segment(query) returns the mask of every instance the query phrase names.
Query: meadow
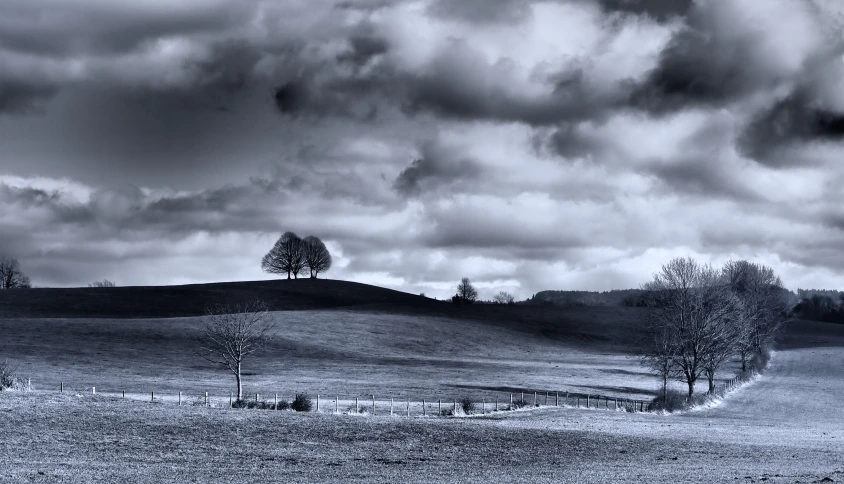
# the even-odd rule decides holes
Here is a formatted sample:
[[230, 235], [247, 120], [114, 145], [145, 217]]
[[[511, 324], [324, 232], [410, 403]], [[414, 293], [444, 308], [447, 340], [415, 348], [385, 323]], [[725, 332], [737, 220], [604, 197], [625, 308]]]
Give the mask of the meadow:
[[[460, 418], [342, 415], [328, 411], [305, 413], [180, 406], [90, 394], [87, 386], [167, 393], [209, 391], [228, 394], [234, 379], [192, 355], [191, 345], [201, 323], [198, 311], [202, 297], [195, 295], [190, 308], [173, 303], [168, 308], [180, 318], [129, 318], [106, 310], [98, 318], [84, 317], [85, 295], [57, 318], [29, 314], [19, 302], [0, 301], [6, 316], [0, 320], [0, 354], [19, 362], [21, 374], [32, 377], [36, 392], [0, 394], [0, 481], [233, 481], [255, 480], [374, 482], [487, 482], [491, 480], [545, 482], [826, 482], [844, 479], [839, 456], [844, 449], [844, 429], [840, 417], [840, 395], [844, 394], [844, 326], [795, 320], [784, 329], [767, 372], [711, 407], [678, 414], [635, 413], [549, 407]], [[349, 296], [340, 304], [285, 308], [284, 280], [275, 286], [280, 295], [273, 317], [279, 320], [271, 346], [247, 367], [247, 393], [296, 392], [369, 396], [373, 392], [400, 399], [478, 397], [523, 390], [570, 390], [649, 399], [658, 383], [639, 366], [634, 343], [646, 316], [639, 308], [461, 307], [430, 300], [390, 300], [389, 294], [376, 302]], [[55, 391], [60, 381], [75, 382], [63, 395]], [[120, 311], [119, 299], [103, 305]]]

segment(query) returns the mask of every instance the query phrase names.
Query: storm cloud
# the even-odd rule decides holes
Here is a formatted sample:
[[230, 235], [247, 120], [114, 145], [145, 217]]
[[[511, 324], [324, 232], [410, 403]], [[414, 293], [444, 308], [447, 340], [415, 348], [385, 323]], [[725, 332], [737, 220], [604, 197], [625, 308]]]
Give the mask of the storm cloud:
[[330, 275], [448, 298], [460, 276], [473, 278], [485, 299], [503, 288], [522, 298], [543, 289], [603, 289], [635, 287], [670, 257], [689, 254], [714, 263], [745, 256], [774, 266], [791, 289], [803, 285], [841, 287], [844, 258], [835, 248], [844, 230], [844, 167], [839, 163], [844, 125], [843, 7], [833, 0], [771, 0], [763, 5], [740, 0], [351, 0], [343, 1], [195, 0], [127, 5], [96, 0], [31, 2], [10, 0], [0, 6], [0, 253], [18, 258], [35, 285], [82, 285], [105, 276], [122, 284], [156, 284], [261, 278], [259, 259], [283, 230], [320, 236], [336, 257]]

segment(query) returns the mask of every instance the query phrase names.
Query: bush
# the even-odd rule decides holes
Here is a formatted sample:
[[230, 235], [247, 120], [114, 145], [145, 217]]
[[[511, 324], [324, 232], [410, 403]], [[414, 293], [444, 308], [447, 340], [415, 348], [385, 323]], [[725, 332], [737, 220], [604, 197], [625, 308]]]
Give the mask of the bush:
[[307, 394], [303, 393], [297, 393], [293, 401], [290, 405], [291, 409], [298, 412], [308, 412], [312, 410], [313, 404], [311, 398]]
[[512, 405], [507, 408], [509, 410], [514, 410], [530, 406], [528, 402], [523, 399], [519, 399], [517, 400], [513, 400]]
[[650, 410], [663, 410], [669, 412], [679, 411], [688, 408], [687, 393], [675, 390], [669, 390], [667, 393], [667, 398], [663, 398], [662, 392], [650, 402]]
[[16, 378], [15, 377], [16, 367], [11, 364], [7, 359], [0, 363], [0, 391], [14, 386]]
[[460, 406], [462, 409], [464, 414], [468, 415], [474, 413], [476, 409], [475, 403], [468, 397], [464, 397], [460, 402]]
[[[232, 403], [233, 408], [259, 409], [262, 410], [271, 410], [275, 409], [275, 403], [268, 401], [242, 400], [237, 400]], [[289, 403], [285, 400], [280, 400], [278, 403], [278, 410], [285, 410], [289, 408]]]

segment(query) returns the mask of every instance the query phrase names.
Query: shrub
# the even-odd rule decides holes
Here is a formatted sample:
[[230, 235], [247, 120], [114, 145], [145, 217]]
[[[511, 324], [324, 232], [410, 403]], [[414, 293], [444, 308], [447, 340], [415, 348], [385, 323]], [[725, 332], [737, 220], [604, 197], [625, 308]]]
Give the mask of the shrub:
[[303, 393], [297, 393], [294, 399], [290, 405], [291, 409], [298, 412], [308, 412], [312, 410], [313, 404], [311, 398], [307, 394]]
[[530, 406], [528, 402], [523, 399], [519, 399], [517, 400], [513, 400], [512, 405], [511, 405], [506, 409], [510, 410], [514, 410]]
[[663, 398], [662, 392], [650, 402], [650, 410], [663, 410], [669, 412], [673, 412], [682, 410], [688, 408], [687, 393], [675, 390], [669, 390], [667, 393], [667, 398]]
[[469, 415], [474, 413], [476, 409], [475, 403], [468, 397], [464, 397], [460, 402], [460, 406], [465, 414]]
[[277, 410], [286, 410], [290, 409], [290, 404], [287, 400], [283, 399], [279, 401], [277, 406]]
[[0, 362], [0, 391], [8, 388], [12, 388], [15, 383], [16, 378], [15, 377], [16, 367], [11, 364], [8, 360], [3, 360], [5, 361]]

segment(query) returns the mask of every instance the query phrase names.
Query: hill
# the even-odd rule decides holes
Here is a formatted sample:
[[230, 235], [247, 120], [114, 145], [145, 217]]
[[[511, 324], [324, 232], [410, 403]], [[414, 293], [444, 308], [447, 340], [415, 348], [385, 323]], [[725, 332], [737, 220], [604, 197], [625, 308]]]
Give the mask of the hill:
[[341, 281], [300, 279], [292, 280], [155, 287], [40, 289], [2, 292], [0, 301], [0, 360], [7, 357], [21, 364], [21, 370], [41, 387], [56, 387], [61, 381], [83, 388], [173, 391], [229, 391], [231, 377], [200, 360], [193, 352], [206, 304], [263, 299], [271, 308], [277, 324], [270, 346], [247, 363], [247, 387], [266, 393], [301, 388], [313, 393], [379, 394], [454, 395], [523, 389], [565, 389], [626, 395], [649, 395], [657, 385], [631, 356], [646, 314], [643, 308], [480, 305], [462, 306], [368, 285]]
[[106, 288], [41, 288], [0, 291], [0, 318], [36, 317], [41, 318], [165, 318], [203, 315], [209, 305], [242, 303], [260, 299], [273, 311], [286, 310], [308, 310], [379, 304], [412, 307], [430, 307], [437, 304], [437, 300], [371, 285], [337, 280], [303, 278], [305, 279], [238, 282], [164, 286], [137, 286]]

